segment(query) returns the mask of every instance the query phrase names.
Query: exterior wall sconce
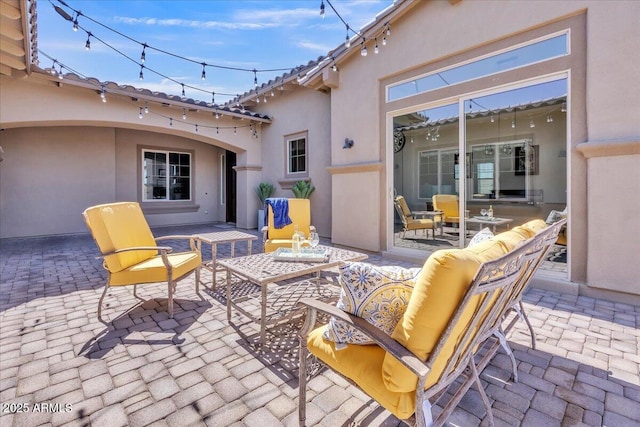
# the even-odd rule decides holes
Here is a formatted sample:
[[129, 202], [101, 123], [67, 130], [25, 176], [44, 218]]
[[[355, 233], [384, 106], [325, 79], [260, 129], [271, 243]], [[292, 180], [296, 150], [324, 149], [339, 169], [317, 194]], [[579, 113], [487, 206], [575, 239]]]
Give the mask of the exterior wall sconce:
[[354, 143], [353, 139], [345, 138], [343, 147], [341, 148], [345, 149], [349, 149], [353, 147]]

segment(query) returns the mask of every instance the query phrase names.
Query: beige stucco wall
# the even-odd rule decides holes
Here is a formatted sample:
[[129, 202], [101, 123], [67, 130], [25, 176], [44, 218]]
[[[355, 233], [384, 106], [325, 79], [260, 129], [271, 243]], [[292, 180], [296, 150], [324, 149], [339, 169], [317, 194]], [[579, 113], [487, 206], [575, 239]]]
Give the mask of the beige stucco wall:
[[[407, 78], [418, 73], [410, 71], [439, 61], [446, 64], [450, 58], [468, 51], [482, 51], [484, 46], [529, 30], [534, 31], [572, 17], [584, 20], [585, 40], [573, 39], [572, 48], [582, 59], [569, 72], [570, 122], [568, 156], [568, 198], [570, 206], [570, 277], [573, 281], [601, 286], [606, 283], [627, 283], [633, 267], [617, 263], [619, 269], [608, 268], [596, 259], [603, 252], [637, 254], [637, 246], [631, 241], [601, 231], [602, 222], [592, 223], [592, 210], [601, 208], [601, 204], [592, 199], [586, 182], [610, 182], [608, 176], [620, 174], [614, 168], [625, 167], [631, 173], [639, 168], [636, 157], [587, 166], [587, 161], [576, 148], [579, 143], [606, 140], [637, 141], [639, 133], [640, 85], [635, 84], [637, 68], [631, 65], [640, 63], [640, 3], [628, 1], [535, 1], [464, 1], [453, 4], [443, 1], [421, 1], [391, 26], [392, 34], [378, 55], [369, 54], [365, 59], [356, 53], [340, 63], [339, 88], [332, 90], [332, 134], [351, 137], [357, 143], [352, 150], [333, 151], [332, 166], [344, 168], [361, 163], [383, 163], [377, 180], [372, 178], [358, 194], [352, 194], [350, 188], [363, 184], [357, 173], [333, 175], [333, 218], [334, 242], [374, 250], [386, 249], [388, 224], [393, 211], [387, 155], [391, 152], [387, 144], [388, 126], [382, 81], [400, 77]], [[350, 215], [339, 215], [342, 202], [351, 197], [351, 206], [369, 205], [373, 192], [381, 196], [379, 206], [358, 210], [357, 221]], [[620, 186], [608, 185], [609, 200], [625, 200], [633, 206], [640, 198], [640, 193], [617, 192]], [[636, 216], [623, 225], [628, 235], [640, 236], [640, 221]], [[455, 90], [446, 88], [439, 91], [441, 98], [472, 90], [474, 84], [462, 84]], [[482, 81], [486, 88], [516, 80], [519, 73], [513, 73], [508, 80], [490, 77]], [[393, 104], [398, 111], [420, 103], [408, 98]], [[365, 234], [354, 228], [355, 222], [372, 225]], [[640, 281], [625, 287], [629, 292], [640, 293]], [[544, 65], [534, 67], [540, 76], [550, 71]]]
[[[327, 168], [330, 164], [331, 152], [343, 144], [331, 135], [330, 94], [306, 88], [298, 88], [294, 90], [275, 91], [275, 97], [269, 97], [268, 104], [260, 103], [255, 110], [273, 117], [273, 123], [267, 126], [263, 126], [260, 145], [262, 152], [262, 180], [270, 183], [276, 187], [275, 197], [294, 197], [290, 187], [295, 178], [285, 177], [287, 166], [286, 137], [293, 134], [308, 132], [308, 177], [316, 189], [310, 197], [312, 213], [312, 222], [322, 237], [331, 236], [331, 180]], [[254, 196], [257, 210], [259, 203], [258, 197]]]

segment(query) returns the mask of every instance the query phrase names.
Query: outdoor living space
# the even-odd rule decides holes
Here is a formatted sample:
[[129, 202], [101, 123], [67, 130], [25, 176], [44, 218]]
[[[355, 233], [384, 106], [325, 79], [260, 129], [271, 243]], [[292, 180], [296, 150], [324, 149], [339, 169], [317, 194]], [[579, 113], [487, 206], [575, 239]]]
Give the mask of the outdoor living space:
[[[192, 278], [178, 283], [173, 320], [167, 314], [166, 285], [145, 287], [138, 292], [145, 301], [136, 300], [129, 288], [111, 289], [105, 298], [104, 324], [97, 319], [97, 304], [107, 276], [95, 245], [89, 234], [1, 240], [0, 251], [0, 397], [3, 407], [0, 424], [28, 426], [49, 425], [137, 426], [156, 425], [262, 426], [298, 425], [297, 321], [268, 329], [266, 346], [257, 345], [258, 327], [236, 312], [228, 323], [223, 286], [214, 291], [202, 287], [198, 297]], [[527, 327], [520, 321], [508, 339], [517, 360], [519, 382], [512, 382], [510, 360], [501, 350], [480, 375], [498, 425], [550, 426], [573, 425], [636, 426], [640, 418], [640, 306], [531, 288], [524, 294], [524, 305], [537, 335], [536, 350], [532, 349]], [[308, 382], [307, 425], [331, 425], [394, 426], [402, 423], [341, 377], [322, 369]], [[449, 425], [473, 426], [486, 425], [485, 412], [478, 392], [472, 387], [450, 418]], [[209, 233], [234, 229], [225, 223], [209, 225], [153, 228], [154, 235]], [[378, 265], [422, 266], [369, 254], [366, 262]], [[217, 258], [230, 257], [230, 245], [218, 245]], [[246, 244], [235, 246], [235, 257], [246, 255]], [[203, 245], [203, 259], [210, 259], [210, 249]], [[258, 240], [253, 245], [253, 254], [262, 251]]]

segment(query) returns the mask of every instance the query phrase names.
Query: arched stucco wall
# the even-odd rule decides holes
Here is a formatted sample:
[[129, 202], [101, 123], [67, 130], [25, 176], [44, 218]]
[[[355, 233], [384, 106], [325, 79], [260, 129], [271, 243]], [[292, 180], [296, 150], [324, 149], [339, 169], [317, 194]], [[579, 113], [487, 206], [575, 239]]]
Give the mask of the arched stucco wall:
[[[188, 111], [187, 122], [200, 124], [197, 133], [194, 125], [182, 122], [182, 110], [148, 102], [151, 113], [138, 118], [141, 103], [123, 95], [108, 94], [108, 101], [104, 104], [94, 90], [51, 82], [39, 76], [16, 80], [2, 75], [0, 105], [2, 133], [0, 143], [6, 153], [0, 167], [0, 199], [2, 214], [0, 220], [0, 237], [10, 237], [87, 232], [79, 214], [89, 205], [118, 200], [138, 200], [137, 158], [140, 146], [190, 149], [194, 154], [194, 207], [186, 211], [148, 212], [149, 222], [153, 225], [200, 223], [225, 220], [224, 209], [220, 202], [219, 157], [227, 149], [236, 152], [238, 166], [261, 165], [261, 146], [248, 127], [250, 120], [236, 119], [227, 116], [217, 119], [210, 112]], [[247, 179], [251, 172], [239, 170], [237, 183], [237, 226], [247, 228], [256, 215], [248, 215], [248, 204], [253, 203], [253, 182]], [[168, 117], [173, 117], [173, 127], [168, 126]], [[44, 212], [42, 206], [49, 206]]]

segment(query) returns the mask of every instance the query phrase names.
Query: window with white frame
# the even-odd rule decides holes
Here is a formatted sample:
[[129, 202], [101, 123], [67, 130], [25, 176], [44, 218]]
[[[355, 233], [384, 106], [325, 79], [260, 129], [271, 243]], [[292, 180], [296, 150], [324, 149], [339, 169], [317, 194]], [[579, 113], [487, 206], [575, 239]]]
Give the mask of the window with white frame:
[[143, 201], [186, 201], [191, 200], [192, 166], [192, 153], [143, 149], [142, 156], [142, 183], [143, 189], [142, 194]]
[[459, 166], [457, 161], [459, 152], [455, 149], [434, 149], [436, 150], [420, 151], [418, 161], [418, 172], [419, 176], [418, 187], [419, 198], [429, 199], [436, 194], [458, 194], [459, 178], [458, 176]]
[[306, 176], [308, 173], [308, 157], [307, 134], [305, 133], [293, 135], [286, 138], [287, 167], [286, 174], [290, 176]]

